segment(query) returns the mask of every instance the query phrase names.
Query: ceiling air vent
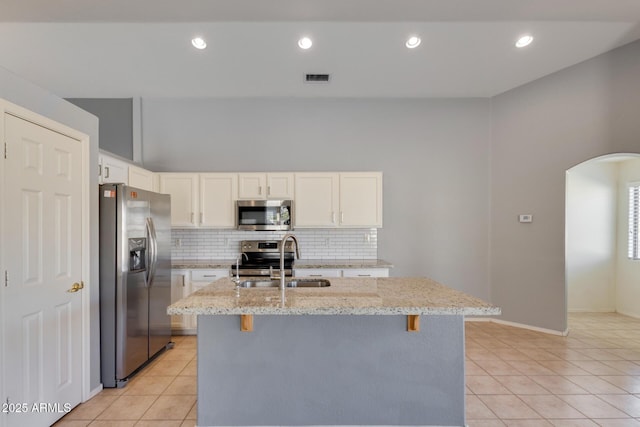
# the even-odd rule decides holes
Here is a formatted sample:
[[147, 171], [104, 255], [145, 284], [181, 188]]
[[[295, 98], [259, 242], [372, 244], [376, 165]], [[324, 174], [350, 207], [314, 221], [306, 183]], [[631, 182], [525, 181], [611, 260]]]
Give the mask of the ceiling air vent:
[[305, 80], [303, 80], [307, 83], [328, 83], [330, 79], [330, 75], [328, 74], [305, 74]]

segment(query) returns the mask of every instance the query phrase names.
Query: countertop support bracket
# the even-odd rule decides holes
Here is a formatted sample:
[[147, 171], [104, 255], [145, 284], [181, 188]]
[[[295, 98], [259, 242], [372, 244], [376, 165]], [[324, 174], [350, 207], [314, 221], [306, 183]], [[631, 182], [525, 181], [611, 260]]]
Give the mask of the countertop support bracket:
[[420, 330], [420, 316], [418, 315], [407, 315], [407, 332], [419, 332]]
[[240, 318], [240, 330], [243, 332], [252, 332], [253, 330], [253, 315], [241, 315]]

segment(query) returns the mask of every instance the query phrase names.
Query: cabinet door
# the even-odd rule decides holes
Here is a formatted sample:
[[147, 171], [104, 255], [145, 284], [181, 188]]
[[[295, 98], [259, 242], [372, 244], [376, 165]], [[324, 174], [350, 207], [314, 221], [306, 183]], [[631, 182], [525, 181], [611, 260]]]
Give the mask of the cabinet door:
[[153, 172], [134, 166], [129, 166], [128, 182], [130, 186], [150, 191], [154, 191], [154, 176]]
[[325, 228], [332, 227], [337, 227], [338, 202], [339, 175], [336, 173], [295, 173], [294, 223], [296, 227], [304, 228], [317, 227]]
[[129, 165], [124, 162], [106, 155], [100, 155], [100, 163], [101, 183], [120, 183], [129, 184], [128, 175], [128, 171]]
[[236, 202], [238, 190], [238, 178], [236, 174], [217, 174], [200, 174], [200, 225], [204, 227], [223, 228], [235, 228], [236, 224]]
[[389, 277], [389, 268], [365, 268], [361, 269], [357, 268], [352, 269], [343, 269], [343, 277]]
[[[191, 270], [190, 293], [192, 293], [207, 286], [214, 281], [224, 277], [229, 277], [229, 269], [199, 269], [197, 270]], [[189, 329], [197, 330], [197, 315], [193, 315], [189, 317]]]
[[287, 200], [294, 199], [294, 174], [290, 173], [271, 173], [267, 175], [267, 199], [278, 199]]
[[[186, 278], [187, 272], [185, 271], [176, 270], [172, 272], [171, 279], [171, 304], [183, 298], [187, 295], [187, 282]], [[181, 315], [173, 315], [171, 318], [172, 329], [179, 331], [188, 328], [187, 316]]]
[[171, 197], [171, 225], [175, 227], [194, 227], [198, 225], [196, 215], [198, 208], [198, 174], [164, 173], [160, 175], [160, 193], [169, 194]]
[[255, 200], [266, 199], [266, 174], [262, 173], [242, 173], [238, 175], [238, 199], [245, 200]]
[[352, 227], [356, 228], [365, 227], [374, 227], [378, 228], [382, 227], [382, 173], [377, 172], [369, 173], [340, 173], [340, 217], [339, 222], [341, 227]]

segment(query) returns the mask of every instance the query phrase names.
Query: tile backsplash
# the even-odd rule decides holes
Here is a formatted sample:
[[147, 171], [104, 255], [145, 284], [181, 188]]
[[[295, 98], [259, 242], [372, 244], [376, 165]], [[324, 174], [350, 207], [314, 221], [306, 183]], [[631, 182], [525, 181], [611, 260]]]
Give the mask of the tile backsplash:
[[[235, 259], [240, 251], [240, 240], [280, 240], [286, 232], [271, 232], [205, 229], [173, 229], [172, 231], [172, 260], [181, 260]], [[344, 259], [377, 259], [377, 229], [330, 229], [296, 230], [294, 232], [300, 244], [301, 259], [339, 260]]]

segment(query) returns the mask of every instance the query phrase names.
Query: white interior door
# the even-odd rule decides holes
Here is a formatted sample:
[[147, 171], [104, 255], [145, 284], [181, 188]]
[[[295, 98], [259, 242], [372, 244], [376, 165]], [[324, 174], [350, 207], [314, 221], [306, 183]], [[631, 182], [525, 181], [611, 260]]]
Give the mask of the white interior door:
[[5, 138], [7, 145], [7, 157], [5, 164], [3, 215], [5, 219], [2, 242], [7, 276], [4, 292], [4, 373], [6, 398], [11, 408], [21, 404], [27, 413], [11, 411], [7, 417], [7, 426], [49, 426], [81, 401], [82, 395], [82, 310], [81, 295], [83, 291], [67, 292], [73, 285], [82, 283], [82, 149], [79, 141], [5, 113]]

